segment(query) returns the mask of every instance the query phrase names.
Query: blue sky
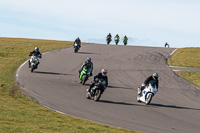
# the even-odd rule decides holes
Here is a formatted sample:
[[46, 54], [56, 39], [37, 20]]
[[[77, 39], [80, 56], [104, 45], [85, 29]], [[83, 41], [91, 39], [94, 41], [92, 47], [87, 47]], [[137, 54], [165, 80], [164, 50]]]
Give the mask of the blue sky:
[[[171, 47], [200, 47], [200, 1], [196, 0], [122, 0], [56, 0], [0, 0], [0, 37], [10, 37], [31, 38], [74, 41], [78, 36], [83, 41], [88, 42], [105, 43], [105, 37], [110, 32], [113, 36], [117, 34], [122, 38], [126, 34], [129, 39], [128, 45], [145, 46], [154, 46], [163, 47], [167, 41]], [[120, 44], [122, 44], [121, 40]]]

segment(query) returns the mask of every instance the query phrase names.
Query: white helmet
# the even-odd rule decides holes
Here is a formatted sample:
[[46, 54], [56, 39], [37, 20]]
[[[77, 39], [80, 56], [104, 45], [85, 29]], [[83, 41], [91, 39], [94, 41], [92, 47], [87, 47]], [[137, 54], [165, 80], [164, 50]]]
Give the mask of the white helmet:
[[152, 77], [155, 79], [159, 79], [157, 78], [159, 77], [157, 73], [153, 73]]
[[101, 71], [102, 75], [105, 76], [107, 75], [107, 71], [104, 67]]

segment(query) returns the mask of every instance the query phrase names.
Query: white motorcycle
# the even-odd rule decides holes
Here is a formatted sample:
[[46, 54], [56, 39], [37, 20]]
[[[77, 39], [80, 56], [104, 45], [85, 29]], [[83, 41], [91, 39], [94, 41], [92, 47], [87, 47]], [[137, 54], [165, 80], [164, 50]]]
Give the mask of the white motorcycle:
[[147, 105], [150, 104], [151, 101], [153, 97], [157, 92], [158, 90], [156, 85], [154, 84], [156, 83], [149, 83], [146, 87], [145, 85], [145, 89], [142, 90], [141, 95], [139, 95], [140, 91], [140, 88], [138, 88], [138, 92], [137, 101], [139, 102], [143, 102]]
[[36, 67], [39, 62], [38, 57], [33, 55], [33, 57], [32, 55], [30, 60], [31, 66], [31, 72], [33, 72], [36, 68]]

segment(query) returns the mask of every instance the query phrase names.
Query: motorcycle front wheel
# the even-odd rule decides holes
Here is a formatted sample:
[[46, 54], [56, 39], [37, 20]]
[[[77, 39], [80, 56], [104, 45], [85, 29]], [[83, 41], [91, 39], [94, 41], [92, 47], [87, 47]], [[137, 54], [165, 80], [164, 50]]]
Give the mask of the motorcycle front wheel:
[[146, 105], [150, 104], [151, 101], [153, 96], [152, 94], [147, 94], [145, 102]]
[[98, 89], [95, 91], [94, 100], [97, 101], [100, 99], [102, 92], [101, 94], [101, 90]]
[[83, 76], [82, 79], [82, 85], [85, 85], [86, 80], [87, 82], [87, 77]]
[[34, 66], [31, 66], [31, 72], [35, 71], [34, 70]]

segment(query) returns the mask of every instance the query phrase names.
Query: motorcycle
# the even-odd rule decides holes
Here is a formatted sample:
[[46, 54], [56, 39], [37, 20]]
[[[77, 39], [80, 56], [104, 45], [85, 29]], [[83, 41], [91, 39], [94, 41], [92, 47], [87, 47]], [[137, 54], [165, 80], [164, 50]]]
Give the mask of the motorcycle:
[[139, 102], [143, 102], [147, 105], [150, 104], [151, 101], [153, 97], [157, 92], [158, 90], [156, 85], [154, 84], [156, 83], [149, 83], [146, 87], [145, 85], [145, 89], [142, 90], [141, 95], [139, 95], [140, 88], [138, 88], [138, 92], [137, 101]]
[[83, 86], [87, 80], [88, 80], [91, 75], [91, 70], [85, 67], [84, 67], [80, 74], [79, 79], [80, 77], [81, 82], [80, 82]]
[[108, 45], [112, 40], [111, 38], [107, 38], [106, 40]]
[[96, 101], [98, 101], [100, 98], [103, 92], [106, 87], [106, 82], [102, 79], [96, 79], [95, 82], [94, 86], [91, 88], [90, 92], [87, 92], [86, 95], [87, 100], [88, 99], [92, 99]]
[[78, 44], [76, 43], [75, 42], [73, 49], [74, 47], [74, 53], [78, 52], [79, 48]]
[[117, 37], [115, 37], [115, 42], [117, 46], [119, 42], [119, 38]]
[[169, 44], [165, 44], [165, 47], [168, 48], [169, 48]]
[[30, 60], [31, 66], [31, 72], [33, 72], [36, 68], [36, 67], [39, 62], [39, 61], [37, 56], [32, 55]]
[[127, 44], [127, 40], [126, 40], [123, 41], [125, 46]]

